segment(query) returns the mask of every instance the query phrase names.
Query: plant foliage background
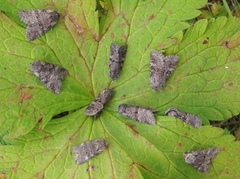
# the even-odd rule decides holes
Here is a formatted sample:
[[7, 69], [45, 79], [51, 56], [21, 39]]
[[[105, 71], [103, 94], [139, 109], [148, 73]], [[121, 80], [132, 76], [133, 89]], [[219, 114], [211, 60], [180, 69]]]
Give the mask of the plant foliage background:
[[[207, 0], [167, 0], [163, 1], [151, 0], [133, 0], [129, 1], [109, 0], [104, 0], [104, 12], [99, 20], [99, 15], [96, 9], [96, 0], [74, 0], [38, 0], [30, 1], [6, 0], [1, 3], [0, 24], [0, 95], [1, 99], [0, 110], [0, 131], [1, 135], [0, 158], [0, 172], [8, 178], [190, 178], [239, 178], [240, 144], [230, 135], [224, 135], [223, 129], [208, 126], [210, 120], [224, 120], [238, 114], [240, 109], [239, 44], [240, 20], [236, 18], [227, 18], [223, 17], [207, 20], [202, 20], [190, 25], [188, 21], [200, 15], [198, 9], [206, 4]], [[17, 15], [19, 10], [25, 9], [54, 9], [61, 13], [59, 22], [53, 29], [34, 42], [27, 42], [25, 35], [26, 25], [21, 22]], [[149, 62], [150, 52], [154, 49], [161, 51], [167, 55], [174, 54], [179, 55], [180, 60], [176, 69], [162, 90], [154, 93], [149, 86]], [[53, 94], [33, 75], [29, 68], [29, 64], [36, 59], [60, 65], [68, 70], [69, 74], [63, 83], [63, 87], [60, 95]], [[109, 142], [108, 149], [100, 155], [80, 166], [75, 165], [71, 147], [88, 140], [103, 138]], [[209, 174], [202, 174], [184, 162], [183, 153], [187, 151], [205, 149], [210, 147], [218, 147], [221, 151], [211, 165]], [[156, 116], [157, 126], [151, 126], [135, 122], [118, 114], [117, 107], [122, 103], [150, 107], [157, 110]], [[129, 45], [127, 55], [120, 78], [112, 82], [108, 76], [109, 49], [112, 42]], [[83, 113], [87, 105], [106, 87], [114, 88], [114, 96], [98, 120], [94, 121], [90, 117], [86, 117]], [[186, 112], [195, 114], [202, 118], [205, 125], [199, 129], [192, 128], [178, 119], [164, 116], [164, 112], [170, 107], [174, 107]], [[51, 119], [56, 115], [68, 110], [68, 115], [60, 118]]]

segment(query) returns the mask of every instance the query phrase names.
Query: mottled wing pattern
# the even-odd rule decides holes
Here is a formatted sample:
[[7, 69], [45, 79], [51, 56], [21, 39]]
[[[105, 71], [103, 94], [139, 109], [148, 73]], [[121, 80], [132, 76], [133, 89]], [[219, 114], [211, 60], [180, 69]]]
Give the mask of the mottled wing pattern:
[[97, 118], [103, 109], [105, 105], [109, 102], [112, 97], [113, 93], [112, 89], [107, 88], [103, 90], [89, 105], [86, 109], [84, 113], [85, 113], [85, 115], [89, 116], [93, 116], [95, 120]]
[[151, 53], [150, 62], [150, 85], [155, 91], [161, 88], [164, 84], [164, 77], [163, 79], [164, 73], [164, 58], [165, 58], [163, 54], [162, 53], [155, 50], [154, 49]]
[[68, 71], [65, 69], [59, 66], [52, 64], [44, 62], [38, 61], [38, 60], [30, 64], [30, 67], [32, 71], [40, 80], [48, 89], [57, 94], [59, 94], [61, 90], [62, 84], [62, 80], [68, 75]]
[[89, 105], [86, 109], [85, 111], [85, 115], [89, 116], [93, 116], [97, 114], [98, 113], [103, 110], [104, 107], [102, 103], [98, 101], [95, 101], [95, 100], [90, 104]]
[[104, 139], [98, 139], [96, 140], [88, 141], [76, 146], [72, 147], [72, 152], [76, 153], [75, 154], [75, 160], [77, 165], [79, 165], [88, 161], [92, 158], [96, 156], [98, 154], [105, 150], [108, 144]]
[[140, 107], [138, 107], [138, 120], [139, 122], [148, 124], [155, 125], [156, 121], [155, 123], [155, 118], [152, 110]]
[[22, 22], [23, 22], [28, 25], [34, 24], [38, 21], [39, 11], [42, 11], [40, 10], [21, 10], [23, 11], [19, 11], [18, 14]]
[[179, 60], [179, 57], [175, 55], [169, 55], [171, 56], [166, 56], [164, 61], [165, 65], [163, 66], [165, 66], [165, 70], [164, 77], [166, 80], [166, 82], [169, 77], [173, 72], [174, 71]]
[[150, 85], [154, 91], [160, 90], [165, 84], [167, 80], [174, 70], [175, 69], [179, 59], [178, 56], [174, 55], [169, 56], [165, 57], [164, 56], [162, 53], [155, 50], [154, 49], [151, 53], [150, 60]]
[[124, 116], [128, 117], [142, 123], [150, 124], [151, 125], [155, 125], [155, 118], [153, 112], [155, 112], [154, 110], [142, 107], [136, 106], [132, 106], [124, 104], [120, 104], [122, 105], [119, 105], [118, 110], [119, 114], [123, 115]]
[[122, 69], [123, 63], [125, 59], [127, 51], [127, 45], [119, 46], [118, 44], [114, 43], [112, 43], [110, 47], [110, 58], [109, 69], [110, 69], [109, 73], [109, 77], [113, 80], [117, 79], [119, 77], [121, 69]]
[[185, 153], [183, 155], [185, 159], [185, 162], [189, 164], [193, 167], [200, 171], [200, 172], [207, 173], [208, 173], [210, 166], [211, 160], [216, 157], [220, 150], [217, 148], [208, 148], [210, 149], [195, 151], [193, 151]]
[[27, 39], [30, 41], [32, 41], [42, 35], [56, 24], [60, 16], [61, 15], [57, 12], [53, 10], [23, 10], [18, 13], [21, 20], [28, 25], [26, 32]]
[[111, 61], [118, 62], [119, 62], [119, 54], [118, 53], [119, 49], [119, 45], [115, 43], [112, 43], [110, 46], [110, 63]]
[[121, 45], [118, 51], [119, 57], [119, 61], [122, 62], [122, 65], [124, 61], [126, 56], [128, 46], [127, 45], [123, 45], [122, 47]]
[[169, 109], [164, 113], [168, 116], [172, 116], [180, 119], [184, 122], [194, 127], [199, 128], [202, 126], [202, 122], [200, 118], [198, 116], [191, 114], [179, 111], [179, 110], [175, 108], [171, 108]]

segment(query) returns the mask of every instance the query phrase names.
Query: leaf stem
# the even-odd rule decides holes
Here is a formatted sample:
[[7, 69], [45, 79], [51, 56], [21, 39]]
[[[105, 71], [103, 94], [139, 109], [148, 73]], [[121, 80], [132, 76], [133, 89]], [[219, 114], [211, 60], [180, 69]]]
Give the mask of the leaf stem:
[[231, 11], [226, 1], [227, 0], [222, 0], [225, 7], [227, 11], [229, 16], [232, 17], [233, 16]]

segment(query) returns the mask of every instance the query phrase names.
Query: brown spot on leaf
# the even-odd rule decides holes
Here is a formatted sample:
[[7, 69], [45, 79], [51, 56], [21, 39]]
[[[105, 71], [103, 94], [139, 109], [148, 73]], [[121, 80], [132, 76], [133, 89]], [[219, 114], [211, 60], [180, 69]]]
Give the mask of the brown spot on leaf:
[[180, 142], [176, 145], [180, 148], [182, 147], [182, 143]]
[[78, 21], [75, 17], [68, 15], [66, 16], [68, 17], [71, 22], [72, 20], [72, 22], [74, 25], [76, 29], [76, 32], [79, 34], [83, 34], [85, 32], [84, 28], [80, 22], [78, 22]]
[[42, 139], [46, 140], [50, 140], [52, 138], [50, 136], [46, 136]]
[[152, 142], [151, 144], [149, 141], [146, 141], [147, 147], [148, 145], [151, 149], [152, 146]]
[[165, 45], [162, 43], [161, 43], [158, 45], [160, 49], [164, 49]]
[[35, 174], [35, 178], [40, 179], [44, 179], [44, 173], [43, 172], [39, 172]]
[[22, 93], [21, 96], [21, 100], [26, 100], [31, 99], [32, 96], [30, 94], [26, 93]]
[[230, 49], [234, 48], [233, 47], [233, 43], [231, 41], [227, 40], [228, 41], [225, 41], [221, 44], [223, 45]]
[[229, 86], [233, 86], [234, 85], [231, 81], [229, 84]]
[[174, 11], [170, 10], [169, 9], [168, 14], [172, 14], [173, 12]]
[[221, 147], [220, 150], [222, 151], [226, 151], [226, 147]]
[[14, 171], [12, 172], [16, 174], [17, 172], [17, 167], [12, 167], [11, 170]]
[[[43, 117], [40, 117], [37, 121], [37, 123], [41, 124], [42, 122]], [[41, 128], [41, 130], [42, 130], [42, 129]]]
[[29, 88], [27, 88], [23, 85], [20, 85], [19, 89], [20, 97], [20, 104], [21, 104], [26, 100], [28, 100], [32, 98], [32, 95], [24, 91], [25, 90]]
[[15, 5], [14, 0], [10, 0], [9, 3], [9, 4], [14, 5], [14, 3]]
[[153, 13], [148, 19], [149, 21], [154, 19], [155, 17]]
[[168, 90], [172, 91], [173, 89], [173, 87], [172, 86], [168, 86]]
[[120, 28], [123, 28], [127, 25], [125, 23], [121, 23], [120, 26]]
[[126, 98], [126, 94], [123, 94], [120, 98], [121, 100], [122, 98], [122, 100]]
[[86, 170], [86, 172], [95, 170], [96, 167], [94, 165], [90, 165]]
[[184, 136], [188, 136], [188, 133], [184, 133]]
[[126, 39], [129, 37], [125, 34], [122, 34], [122, 36], [125, 40]]
[[111, 33], [111, 38], [114, 38], [115, 36], [115, 34], [113, 33]]
[[138, 131], [135, 129], [136, 125], [130, 123], [126, 123], [130, 128], [132, 133], [133, 133], [134, 136], [138, 137], [139, 135]]
[[74, 141], [75, 136], [74, 138], [72, 135], [69, 139], [70, 142]]
[[16, 54], [14, 53], [16, 52], [11, 50], [10, 53], [12, 55]]
[[174, 44], [178, 42], [179, 41], [175, 38], [171, 38], [171, 43]]
[[204, 39], [203, 44], [207, 44], [209, 40], [208, 36], [207, 38]]

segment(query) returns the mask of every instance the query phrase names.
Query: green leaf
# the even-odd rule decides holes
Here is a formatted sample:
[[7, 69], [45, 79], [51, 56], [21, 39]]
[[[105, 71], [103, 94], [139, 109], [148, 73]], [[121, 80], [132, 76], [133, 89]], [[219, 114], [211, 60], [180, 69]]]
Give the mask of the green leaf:
[[[204, 124], [208, 124], [210, 120], [222, 120], [227, 119], [239, 113], [239, 44], [240, 20], [235, 18], [221, 18], [208, 20], [202, 20], [191, 26], [185, 21], [195, 18], [201, 12], [197, 10], [205, 4], [207, 0], [187, 0], [181, 1], [173, 0], [163, 1], [151, 0], [131, 1], [105, 0], [103, 5], [108, 14], [101, 14], [100, 21], [96, 7], [96, 1], [85, 1], [81, 0], [71, 1], [55, 1], [45, 0], [25, 1], [20, 3], [16, 0], [10, 2], [4, 1], [1, 6], [0, 21], [0, 55], [2, 56], [0, 66], [1, 99], [0, 118], [1, 143], [0, 150], [0, 170], [10, 178], [194, 178], [216, 178], [220, 176], [224, 178], [239, 178], [239, 142], [235, 142], [233, 136], [224, 134], [222, 129], [212, 127], [207, 125], [199, 129], [192, 128], [178, 119], [163, 116], [165, 111], [171, 107], [200, 116]], [[18, 11], [25, 9], [54, 9], [61, 13], [60, 20], [54, 28], [35, 41], [31, 42], [26, 42], [25, 31], [26, 26], [21, 22], [17, 15]], [[176, 69], [162, 90], [154, 93], [149, 84], [149, 62], [150, 52], [154, 49], [162, 51], [167, 55], [176, 54], [181, 58]], [[63, 87], [60, 95], [53, 94], [34, 76], [29, 68], [29, 64], [36, 59], [60, 65], [68, 70], [69, 74], [63, 82]], [[75, 164], [71, 147], [91, 139], [104, 138], [109, 144], [107, 150], [89, 161], [79, 166]], [[204, 149], [217, 146], [221, 151], [213, 161], [211, 165], [209, 174], [203, 174], [184, 162], [183, 153], [188, 151]], [[148, 107], [158, 110], [156, 117], [157, 125], [152, 126], [135, 122], [117, 114], [117, 106], [123, 103]], [[112, 82], [108, 76], [109, 48], [112, 41], [121, 44], [128, 44], [127, 56], [119, 79]], [[95, 121], [83, 114], [87, 105], [106, 87], [113, 88], [114, 96], [102, 113], [99, 119]], [[69, 112], [67, 116], [51, 119], [56, 115], [65, 111]]]
[[[24, 176], [24, 178], [33, 178], [38, 176], [42, 176], [48, 178], [88, 178], [90, 174], [94, 178], [188, 178], [192, 178], [193, 175], [197, 178], [215, 178], [220, 174], [227, 177], [239, 176], [237, 162], [239, 159], [237, 152], [239, 151], [239, 142], [234, 142], [234, 137], [227, 135], [222, 136], [223, 130], [207, 126], [197, 129], [191, 127], [174, 118], [162, 117], [157, 118], [158, 126], [152, 126], [138, 123], [118, 117], [118, 119], [108, 112], [104, 112], [101, 116], [99, 120], [93, 121], [79, 113], [74, 113], [61, 119], [52, 121], [41, 131], [35, 129], [25, 136], [14, 140], [10, 146], [1, 147], [0, 152], [1, 156], [0, 161], [4, 166], [0, 165], [2, 170], [8, 174], [13, 173], [14, 176]], [[88, 162], [79, 166], [75, 165], [73, 153], [72, 155], [70, 148], [81, 141], [102, 137], [108, 141], [109, 145], [108, 149]], [[204, 149], [212, 146], [219, 147], [221, 150], [211, 166], [210, 172], [208, 175], [200, 173], [184, 162], [183, 153], [190, 150]], [[16, 170], [18, 172], [12, 173]]]
[[190, 27], [179, 45], [173, 46], [167, 50], [167, 53], [177, 53], [181, 59], [175, 72], [171, 79], [172, 89], [171, 94], [174, 91], [180, 94], [169, 104], [185, 111], [191, 110], [192, 113], [197, 114], [207, 123], [207, 120], [221, 120], [230, 118], [235, 115], [239, 114], [239, 101], [240, 93], [238, 93], [240, 87], [238, 78], [239, 76], [237, 68], [240, 63], [238, 59], [239, 54], [237, 49], [239, 48], [238, 41], [240, 30], [238, 26], [240, 22], [237, 18], [231, 18], [227, 19], [224, 17], [216, 19], [210, 20], [212, 21], [202, 20], [198, 22], [191, 29]]

